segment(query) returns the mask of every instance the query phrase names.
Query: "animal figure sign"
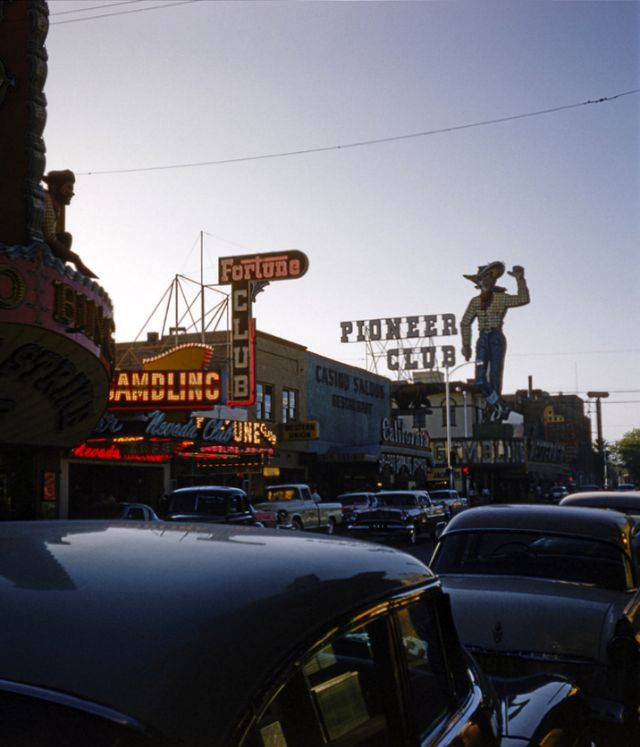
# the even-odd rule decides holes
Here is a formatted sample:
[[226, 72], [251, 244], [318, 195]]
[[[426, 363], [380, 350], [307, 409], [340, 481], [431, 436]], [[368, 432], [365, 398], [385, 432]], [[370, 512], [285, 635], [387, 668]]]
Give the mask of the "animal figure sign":
[[528, 304], [530, 300], [529, 291], [525, 280], [523, 267], [516, 265], [507, 273], [516, 279], [517, 294], [508, 294], [505, 288], [496, 285], [497, 280], [506, 272], [504, 263], [497, 261], [479, 267], [477, 273], [463, 276], [472, 281], [480, 291], [469, 303], [460, 324], [462, 339], [462, 353], [467, 362], [471, 357], [471, 327], [474, 321], [478, 321], [478, 338], [476, 342], [475, 376], [476, 384], [484, 396], [487, 404], [486, 421], [501, 422], [509, 416], [510, 409], [501, 397], [504, 362], [506, 353], [507, 343], [503, 330], [503, 323], [508, 309]]

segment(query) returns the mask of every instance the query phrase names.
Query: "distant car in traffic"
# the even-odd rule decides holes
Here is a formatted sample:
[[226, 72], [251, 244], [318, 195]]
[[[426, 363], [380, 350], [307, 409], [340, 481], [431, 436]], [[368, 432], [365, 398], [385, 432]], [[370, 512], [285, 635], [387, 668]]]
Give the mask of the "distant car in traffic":
[[3, 611], [2, 652], [0, 659], [0, 742], [4, 745], [84, 745], [266, 747], [344, 746], [517, 747], [548, 745], [587, 747], [586, 710], [577, 689], [561, 677], [541, 675], [493, 686], [458, 642], [448, 600], [434, 575], [414, 557], [377, 545], [314, 535], [237, 526], [160, 524], [160, 531], [148, 525], [96, 522], [38, 521], [0, 524], [0, 605]]
[[336, 499], [342, 506], [343, 525], [346, 525], [352, 518], [355, 512], [364, 510], [375, 507], [377, 502], [376, 495], [374, 492], [360, 491], [362, 492], [349, 492], [338, 495]]
[[447, 516], [442, 505], [432, 503], [427, 492], [419, 490], [387, 490], [376, 493], [376, 505], [371, 508], [355, 512], [347, 526], [348, 532], [354, 536], [369, 539], [387, 540], [395, 539], [414, 544], [424, 537], [435, 536], [438, 525], [446, 521]]
[[247, 495], [244, 490], [234, 487], [214, 485], [197, 486], [178, 488], [170, 493], [167, 500], [167, 510], [164, 518], [168, 521], [177, 522], [191, 522], [224, 523], [238, 525], [255, 525], [257, 520]]
[[545, 496], [546, 502], [551, 503], [557, 503], [569, 494], [568, 489], [564, 486], [553, 486], [546, 492]]
[[541, 671], [562, 673], [583, 688], [596, 718], [638, 728], [640, 657], [640, 599], [638, 570], [632, 549], [636, 522], [615, 511], [544, 505], [496, 505], [471, 509], [455, 516], [443, 531], [429, 565], [440, 576], [445, 590], [451, 596], [454, 617], [461, 639], [490, 674], [512, 676]]
[[448, 518], [449, 518], [468, 507], [468, 502], [467, 498], [460, 496], [456, 489], [430, 489], [428, 493], [432, 503], [442, 505]]
[[134, 502], [113, 502], [105, 501], [91, 506], [87, 511], [87, 518], [100, 519], [123, 520], [148, 521], [161, 521], [152, 508], [146, 504]]
[[285, 484], [266, 486], [264, 498], [255, 500], [254, 507], [260, 511], [271, 512], [277, 516], [278, 523], [285, 524], [294, 530], [322, 530], [330, 534], [334, 534], [342, 522], [342, 505], [338, 502], [330, 502], [319, 500], [312, 492], [310, 486], [304, 483], [289, 483]]

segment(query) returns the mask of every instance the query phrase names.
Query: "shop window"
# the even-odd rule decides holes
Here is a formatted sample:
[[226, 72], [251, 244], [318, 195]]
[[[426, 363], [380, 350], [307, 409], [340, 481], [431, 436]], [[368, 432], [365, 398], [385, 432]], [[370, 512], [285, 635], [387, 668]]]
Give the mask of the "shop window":
[[273, 386], [269, 384], [257, 383], [256, 386], [256, 418], [259, 420], [272, 421], [273, 417]]
[[282, 395], [282, 422], [285, 423], [292, 422], [298, 420], [298, 400], [297, 393], [295, 390], [283, 388]]
[[[454, 399], [450, 398], [449, 401], [449, 408], [450, 426], [455, 428], [456, 424], [456, 404]], [[442, 419], [442, 426], [446, 428], [446, 417], [447, 419], [446, 410], [446, 400], [443, 399], [441, 403]]]

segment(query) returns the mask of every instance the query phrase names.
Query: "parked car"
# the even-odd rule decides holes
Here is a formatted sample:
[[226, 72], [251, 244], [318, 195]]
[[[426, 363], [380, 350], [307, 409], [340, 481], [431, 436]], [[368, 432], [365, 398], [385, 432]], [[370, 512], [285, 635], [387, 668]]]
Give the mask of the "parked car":
[[452, 519], [441, 535], [430, 564], [440, 576], [445, 590], [451, 595], [454, 617], [461, 638], [488, 673], [510, 675], [550, 671], [564, 674], [584, 690], [596, 718], [636, 727], [640, 693], [638, 685], [640, 672], [640, 594], [638, 590], [638, 572], [631, 551], [635, 522], [622, 514], [607, 510], [538, 505], [495, 505], [467, 510]]
[[547, 492], [545, 496], [547, 503], [557, 503], [569, 494], [568, 489], [564, 486], [552, 486]]
[[161, 521], [152, 508], [146, 504], [134, 502], [112, 502], [106, 501], [104, 502], [96, 503], [87, 510], [87, 518], [100, 519], [123, 520], [150, 521]]
[[314, 498], [308, 485], [300, 483], [293, 483], [270, 486], [266, 488], [263, 500], [257, 500], [254, 504], [255, 508], [261, 511], [269, 511], [277, 515], [279, 523], [285, 523], [295, 530], [324, 530], [333, 535], [342, 521], [342, 505], [337, 502], [330, 502], [318, 501]]
[[619, 483], [615, 489], [619, 491], [637, 491], [638, 489], [638, 485], [634, 483]]
[[467, 498], [459, 495], [456, 489], [436, 489], [434, 490], [429, 490], [428, 493], [432, 503], [442, 505], [448, 518], [449, 518], [468, 507], [468, 502]]
[[376, 493], [377, 503], [375, 507], [355, 513], [347, 526], [348, 532], [355, 536], [370, 539], [399, 539], [414, 544], [420, 539], [426, 536], [434, 536], [438, 525], [447, 519], [443, 506], [432, 503], [427, 492], [418, 490], [387, 490]]
[[343, 524], [346, 526], [353, 516], [354, 512], [376, 507], [377, 500], [375, 492], [351, 492], [338, 495], [336, 499], [342, 506]]
[[166, 520], [176, 522], [192, 522], [225, 523], [237, 525], [255, 525], [257, 520], [247, 495], [242, 489], [234, 487], [211, 485], [198, 486], [179, 488], [169, 494], [167, 504]]
[[368, 543], [237, 526], [161, 524], [161, 532], [149, 526], [59, 521], [0, 523], [0, 606], [4, 612], [0, 662], [0, 742], [5, 745], [165, 745], [243, 747], [331, 745], [515, 747], [547, 745], [578, 745], [586, 724], [584, 704], [573, 685], [556, 676], [536, 676], [496, 690], [457, 641], [448, 599], [430, 570], [412, 556]]
[[640, 491], [621, 490], [606, 491], [581, 492], [567, 496], [560, 501], [560, 506], [578, 506], [607, 509], [618, 511], [632, 517], [637, 521], [640, 521]]

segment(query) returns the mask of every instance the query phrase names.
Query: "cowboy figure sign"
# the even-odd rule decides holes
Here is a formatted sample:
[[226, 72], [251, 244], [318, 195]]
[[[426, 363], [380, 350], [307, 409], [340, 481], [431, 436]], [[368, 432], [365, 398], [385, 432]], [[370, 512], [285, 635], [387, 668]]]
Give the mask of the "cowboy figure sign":
[[508, 309], [528, 304], [530, 300], [529, 292], [524, 276], [524, 267], [514, 266], [508, 274], [516, 278], [518, 292], [514, 295], [506, 293], [506, 289], [496, 285], [496, 281], [505, 273], [505, 265], [501, 262], [493, 262], [478, 268], [477, 274], [463, 276], [473, 282], [481, 292], [470, 301], [461, 322], [462, 354], [467, 361], [471, 358], [471, 326], [476, 318], [478, 322], [478, 338], [476, 344], [475, 378], [476, 384], [486, 399], [487, 405], [487, 419], [498, 422], [507, 418], [510, 410], [501, 397], [504, 360], [506, 352], [506, 338], [502, 330], [504, 318]]

